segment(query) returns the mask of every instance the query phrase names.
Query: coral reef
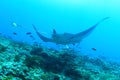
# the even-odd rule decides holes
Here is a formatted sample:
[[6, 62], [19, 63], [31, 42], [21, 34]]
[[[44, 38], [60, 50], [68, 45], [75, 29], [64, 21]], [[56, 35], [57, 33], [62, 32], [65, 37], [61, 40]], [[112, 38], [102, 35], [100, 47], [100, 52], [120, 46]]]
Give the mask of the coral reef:
[[32, 45], [25, 43], [19, 42], [0, 36], [0, 59], [0, 80], [120, 80], [120, 65], [119, 63], [115, 63], [101, 58], [99, 57], [93, 58], [86, 55], [81, 54], [81, 53], [76, 51], [73, 49], [64, 49], [58, 50], [50, 49], [44, 46], [38, 46]]

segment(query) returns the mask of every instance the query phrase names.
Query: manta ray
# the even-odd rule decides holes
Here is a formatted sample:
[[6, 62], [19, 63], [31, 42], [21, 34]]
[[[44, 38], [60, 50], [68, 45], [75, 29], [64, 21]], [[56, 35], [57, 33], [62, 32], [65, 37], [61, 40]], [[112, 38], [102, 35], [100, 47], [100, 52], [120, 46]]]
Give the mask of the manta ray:
[[55, 29], [53, 29], [53, 34], [52, 32], [51, 38], [46, 37], [40, 33], [38, 31], [36, 27], [34, 26], [36, 25], [32, 25], [35, 31], [39, 38], [45, 42], [52, 42], [58, 44], [66, 45], [80, 43], [81, 41], [82, 40], [89, 35], [90, 35], [90, 34], [100, 23], [109, 18], [110, 17], [106, 17], [104, 18], [89, 28], [81, 32], [79, 32], [75, 34], [69, 33], [65, 33], [61, 34], [57, 33]]

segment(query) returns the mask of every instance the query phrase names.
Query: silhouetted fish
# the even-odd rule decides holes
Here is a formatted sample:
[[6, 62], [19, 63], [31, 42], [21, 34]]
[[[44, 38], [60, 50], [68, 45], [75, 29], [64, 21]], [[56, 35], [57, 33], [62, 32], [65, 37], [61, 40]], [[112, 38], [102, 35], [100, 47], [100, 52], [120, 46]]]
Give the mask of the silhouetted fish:
[[17, 35], [17, 33], [15, 32], [13, 32], [13, 35]]
[[33, 34], [31, 32], [27, 32], [26, 35], [28, 35]]
[[33, 39], [31, 40], [35, 40], [35, 39], [32, 35], [28, 36]]
[[74, 44], [78, 43], [83, 39], [89, 35], [90, 35], [90, 34], [100, 23], [109, 18], [110, 17], [105, 17], [107, 18], [104, 18], [94, 25], [86, 30], [82, 32], [80, 32], [76, 34], [68, 33], [58, 34], [55, 29], [53, 29], [53, 33], [51, 38], [48, 38], [39, 33], [35, 26], [36, 25], [32, 25], [39, 38], [41, 39], [45, 42], [53, 42], [57, 44], [61, 44], [65, 45], [70, 44]]
[[17, 22], [14, 22], [10, 24], [14, 27], [23, 27], [21, 25], [16, 23]]
[[95, 48], [94, 48], [90, 48], [94, 51], [98, 50]]

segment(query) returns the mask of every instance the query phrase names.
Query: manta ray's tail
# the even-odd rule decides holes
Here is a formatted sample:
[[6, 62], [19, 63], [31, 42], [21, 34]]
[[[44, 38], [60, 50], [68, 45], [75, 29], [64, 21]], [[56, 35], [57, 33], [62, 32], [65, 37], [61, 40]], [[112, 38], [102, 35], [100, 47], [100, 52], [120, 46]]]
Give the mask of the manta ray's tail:
[[106, 17], [104, 18], [91, 27], [88, 29], [84, 31], [77, 34], [75, 35], [77, 36], [81, 36], [82, 39], [90, 34], [100, 23], [107, 19], [109, 19], [109, 17]]
[[39, 38], [45, 42], [52, 42], [52, 39], [46, 37], [39, 33], [36, 28], [35, 25], [32, 24], [33, 27], [35, 31]]

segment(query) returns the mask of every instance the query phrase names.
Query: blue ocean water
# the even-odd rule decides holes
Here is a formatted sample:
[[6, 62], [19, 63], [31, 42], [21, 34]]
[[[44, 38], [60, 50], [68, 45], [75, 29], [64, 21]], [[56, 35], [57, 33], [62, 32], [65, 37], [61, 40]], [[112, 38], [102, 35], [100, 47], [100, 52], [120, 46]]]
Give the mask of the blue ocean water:
[[[119, 16], [120, 12], [119, 10], [120, 6], [119, 5], [120, 1], [118, 0], [4, 0], [0, 2], [0, 28], [1, 26], [0, 32], [5, 35], [10, 37], [16, 40], [30, 42], [28, 43], [32, 43], [33, 41], [29, 36], [24, 33], [28, 32], [32, 32], [34, 36], [36, 39], [36, 41], [41, 42], [41, 41], [35, 33], [33, 29], [32, 24], [36, 25], [37, 29], [46, 36], [48, 36], [49, 37], [52, 33], [52, 29], [57, 29], [55, 30], [59, 33], [69, 32], [70, 33], [77, 33], [86, 29], [90, 27], [96, 23], [100, 20], [105, 17], [110, 17], [109, 19], [101, 23], [91, 34], [91, 35], [82, 40], [80, 44], [81, 52], [88, 54], [91, 56], [100, 55], [106, 56], [111, 59], [113, 59], [119, 61], [120, 53], [120, 48], [119, 50], [120, 44], [120, 37], [119, 39], [120, 30], [119, 25], [120, 27]], [[15, 24], [20, 25], [22, 26], [13, 26], [13, 23], [17, 23]], [[44, 44], [47, 46], [51, 46], [53, 44], [46, 44], [48, 43]], [[90, 48], [96, 48], [96, 51], [94, 51]], [[14, 35], [13, 32], [17, 32], [17, 35]]]

